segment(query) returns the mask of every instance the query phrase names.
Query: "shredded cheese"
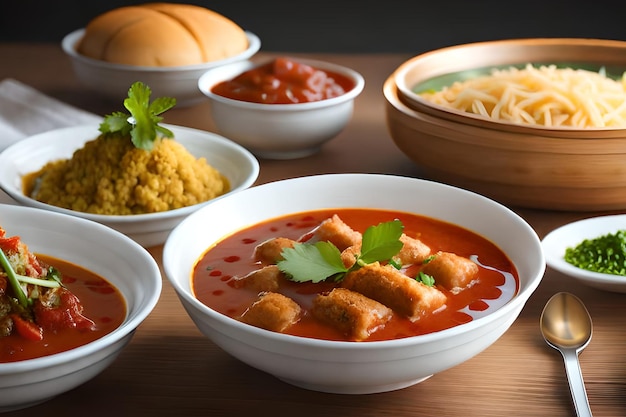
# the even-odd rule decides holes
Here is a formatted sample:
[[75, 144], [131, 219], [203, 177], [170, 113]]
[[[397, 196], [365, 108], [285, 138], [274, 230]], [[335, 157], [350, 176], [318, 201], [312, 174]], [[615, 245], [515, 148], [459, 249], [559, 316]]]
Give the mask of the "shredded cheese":
[[426, 100], [445, 107], [476, 114], [495, 120], [552, 127], [597, 128], [626, 126], [626, 72], [619, 81], [607, 77], [604, 70], [596, 72], [581, 69], [557, 68], [555, 64], [536, 67], [528, 64], [523, 68], [494, 69], [491, 74], [464, 81], [459, 81], [436, 92], [426, 92], [419, 94]]

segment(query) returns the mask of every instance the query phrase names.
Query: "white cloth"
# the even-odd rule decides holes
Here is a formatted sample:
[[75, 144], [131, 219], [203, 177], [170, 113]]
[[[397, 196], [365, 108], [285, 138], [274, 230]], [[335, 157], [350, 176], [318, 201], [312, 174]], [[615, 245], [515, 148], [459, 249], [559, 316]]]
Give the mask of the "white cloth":
[[[82, 124], [98, 124], [102, 121], [102, 117], [96, 115], [77, 108], [46, 95], [27, 85], [13, 79], [8, 78], [0, 81], [0, 151], [20, 140], [35, 134], [59, 128]], [[0, 203], [16, 204], [10, 197], [0, 190]]]
[[23, 138], [39, 133], [58, 128], [75, 125], [92, 123], [97, 124], [101, 122], [103, 118], [96, 115], [77, 108], [46, 95], [27, 85], [13, 79], [7, 78], [0, 82], [0, 151]]

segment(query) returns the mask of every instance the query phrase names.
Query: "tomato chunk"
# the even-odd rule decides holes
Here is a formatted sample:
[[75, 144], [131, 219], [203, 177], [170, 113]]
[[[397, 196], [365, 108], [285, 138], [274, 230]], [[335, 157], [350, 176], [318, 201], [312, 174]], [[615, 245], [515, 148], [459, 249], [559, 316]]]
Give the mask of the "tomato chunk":
[[26, 339], [34, 341], [39, 341], [43, 340], [43, 332], [41, 327], [34, 323], [23, 318], [16, 314], [12, 314], [11, 318], [13, 321], [14, 327], [18, 334]]
[[79, 330], [94, 330], [95, 326], [94, 322], [83, 315], [83, 307], [78, 298], [67, 289], [61, 287], [46, 292], [46, 294], [37, 300], [33, 308], [36, 320], [44, 329], [53, 331], [65, 328], [75, 328]]

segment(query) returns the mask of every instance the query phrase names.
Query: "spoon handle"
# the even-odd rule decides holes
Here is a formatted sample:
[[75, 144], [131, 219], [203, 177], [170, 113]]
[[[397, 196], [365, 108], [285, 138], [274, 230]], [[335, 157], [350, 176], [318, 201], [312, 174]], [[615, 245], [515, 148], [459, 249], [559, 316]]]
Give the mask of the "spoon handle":
[[578, 417], [591, 417], [592, 413], [589, 404], [578, 357], [578, 352], [574, 349], [562, 349], [562, 355], [564, 359], [567, 377], [569, 382], [570, 389], [576, 412]]

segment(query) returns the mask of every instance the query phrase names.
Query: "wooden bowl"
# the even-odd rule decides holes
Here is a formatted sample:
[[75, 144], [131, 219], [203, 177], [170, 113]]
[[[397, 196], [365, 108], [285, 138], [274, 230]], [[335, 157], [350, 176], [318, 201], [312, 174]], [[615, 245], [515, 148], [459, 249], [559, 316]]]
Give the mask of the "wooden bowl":
[[486, 42], [442, 49], [415, 57], [402, 64], [386, 81], [383, 88], [385, 98], [388, 130], [395, 144], [421, 168], [425, 174], [437, 180], [472, 190], [509, 205], [533, 208], [572, 211], [605, 211], [626, 209], [626, 128], [552, 128], [496, 121], [430, 104], [411, 91], [417, 84], [436, 79], [438, 83], [451, 80], [492, 66], [519, 65], [538, 62], [577, 65], [591, 68], [603, 66], [609, 71], [620, 74], [626, 67], [626, 42], [576, 39], [536, 39]]

